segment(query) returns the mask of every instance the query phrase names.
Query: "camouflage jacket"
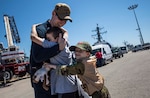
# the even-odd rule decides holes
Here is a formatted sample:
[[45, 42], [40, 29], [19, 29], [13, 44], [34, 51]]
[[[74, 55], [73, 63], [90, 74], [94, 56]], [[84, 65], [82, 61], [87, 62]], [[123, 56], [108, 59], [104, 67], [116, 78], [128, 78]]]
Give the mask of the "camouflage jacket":
[[59, 74], [66, 75], [74, 75], [78, 74], [77, 75], [82, 82], [82, 88], [90, 95], [91, 95], [96, 91], [100, 91], [103, 87], [104, 83], [104, 79], [102, 75], [98, 72], [95, 66], [96, 60], [94, 59], [86, 58], [81, 60], [77, 62], [75, 62], [77, 63], [71, 66], [66, 66], [66, 65], [59, 67], [57, 67], [57, 71]]

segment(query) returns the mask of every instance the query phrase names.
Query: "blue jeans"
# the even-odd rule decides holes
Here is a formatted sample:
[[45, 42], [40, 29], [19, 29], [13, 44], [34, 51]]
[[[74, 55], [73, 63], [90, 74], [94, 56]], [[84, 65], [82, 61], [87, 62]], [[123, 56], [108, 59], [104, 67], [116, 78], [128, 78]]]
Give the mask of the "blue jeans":
[[99, 59], [97, 59], [96, 66], [99, 67], [103, 66], [104, 65], [103, 58]]

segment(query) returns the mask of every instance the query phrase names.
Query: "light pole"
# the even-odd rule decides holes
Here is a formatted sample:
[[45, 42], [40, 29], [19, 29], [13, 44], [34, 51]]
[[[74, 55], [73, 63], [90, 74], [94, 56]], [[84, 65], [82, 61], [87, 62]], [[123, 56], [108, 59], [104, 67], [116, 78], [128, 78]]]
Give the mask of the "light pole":
[[133, 10], [136, 21], [138, 27], [139, 28], [135, 30], [139, 30], [140, 37], [140, 41], [143, 46], [144, 42], [141, 31], [139, 24], [137, 19], [136, 14], [134, 9], [138, 7], [138, 4], [133, 5], [128, 7], [129, 10]]

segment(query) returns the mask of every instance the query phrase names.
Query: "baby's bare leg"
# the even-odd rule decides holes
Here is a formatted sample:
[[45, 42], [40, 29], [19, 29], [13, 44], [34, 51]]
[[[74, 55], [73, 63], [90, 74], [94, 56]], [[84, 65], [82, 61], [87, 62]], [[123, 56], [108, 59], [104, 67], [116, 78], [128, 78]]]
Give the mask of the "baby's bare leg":
[[47, 75], [44, 75], [43, 87], [47, 92], [49, 90], [49, 86], [51, 85], [47, 85], [47, 83], [45, 82], [49, 81], [47, 77]]

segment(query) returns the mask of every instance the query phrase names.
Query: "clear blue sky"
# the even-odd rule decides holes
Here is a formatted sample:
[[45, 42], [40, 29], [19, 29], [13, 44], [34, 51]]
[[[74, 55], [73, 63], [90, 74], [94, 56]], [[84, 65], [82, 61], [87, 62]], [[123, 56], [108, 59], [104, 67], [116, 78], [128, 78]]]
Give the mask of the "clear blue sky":
[[144, 40], [146, 42], [150, 42], [150, 11], [149, 13], [150, 5], [150, 0], [0, 0], [0, 42], [3, 42], [5, 48], [6, 46], [7, 48], [7, 40], [3, 37], [6, 33], [3, 20], [3, 15], [6, 14], [10, 16], [14, 16], [18, 31], [21, 39], [21, 43], [17, 45], [20, 46], [20, 49], [25, 51], [29, 57], [30, 51], [30, 47], [31, 43], [30, 36], [31, 26], [36, 23], [40, 23], [44, 22], [48, 19], [51, 18], [51, 13], [56, 3], [60, 2], [64, 2], [70, 5], [71, 9], [71, 16], [73, 20], [73, 22], [72, 23], [68, 22], [67, 23], [64, 27], [68, 30], [70, 43], [72, 45], [76, 44], [79, 41], [88, 41], [91, 45], [95, 42], [98, 41], [91, 36], [92, 35], [96, 34], [96, 32], [91, 31], [96, 29], [96, 24], [98, 24], [100, 28], [105, 27], [100, 31], [103, 32], [107, 31], [108, 32], [102, 35], [103, 39], [110, 43], [114, 46], [124, 46], [123, 42], [126, 41], [130, 44], [137, 45], [135, 44], [140, 44], [139, 36], [139, 32], [136, 29], [138, 28], [135, 19], [134, 15], [132, 10], [128, 10], [127, 8], [131, 5], [136, 4], [138, 4], [138, 6], [135, 10]]

